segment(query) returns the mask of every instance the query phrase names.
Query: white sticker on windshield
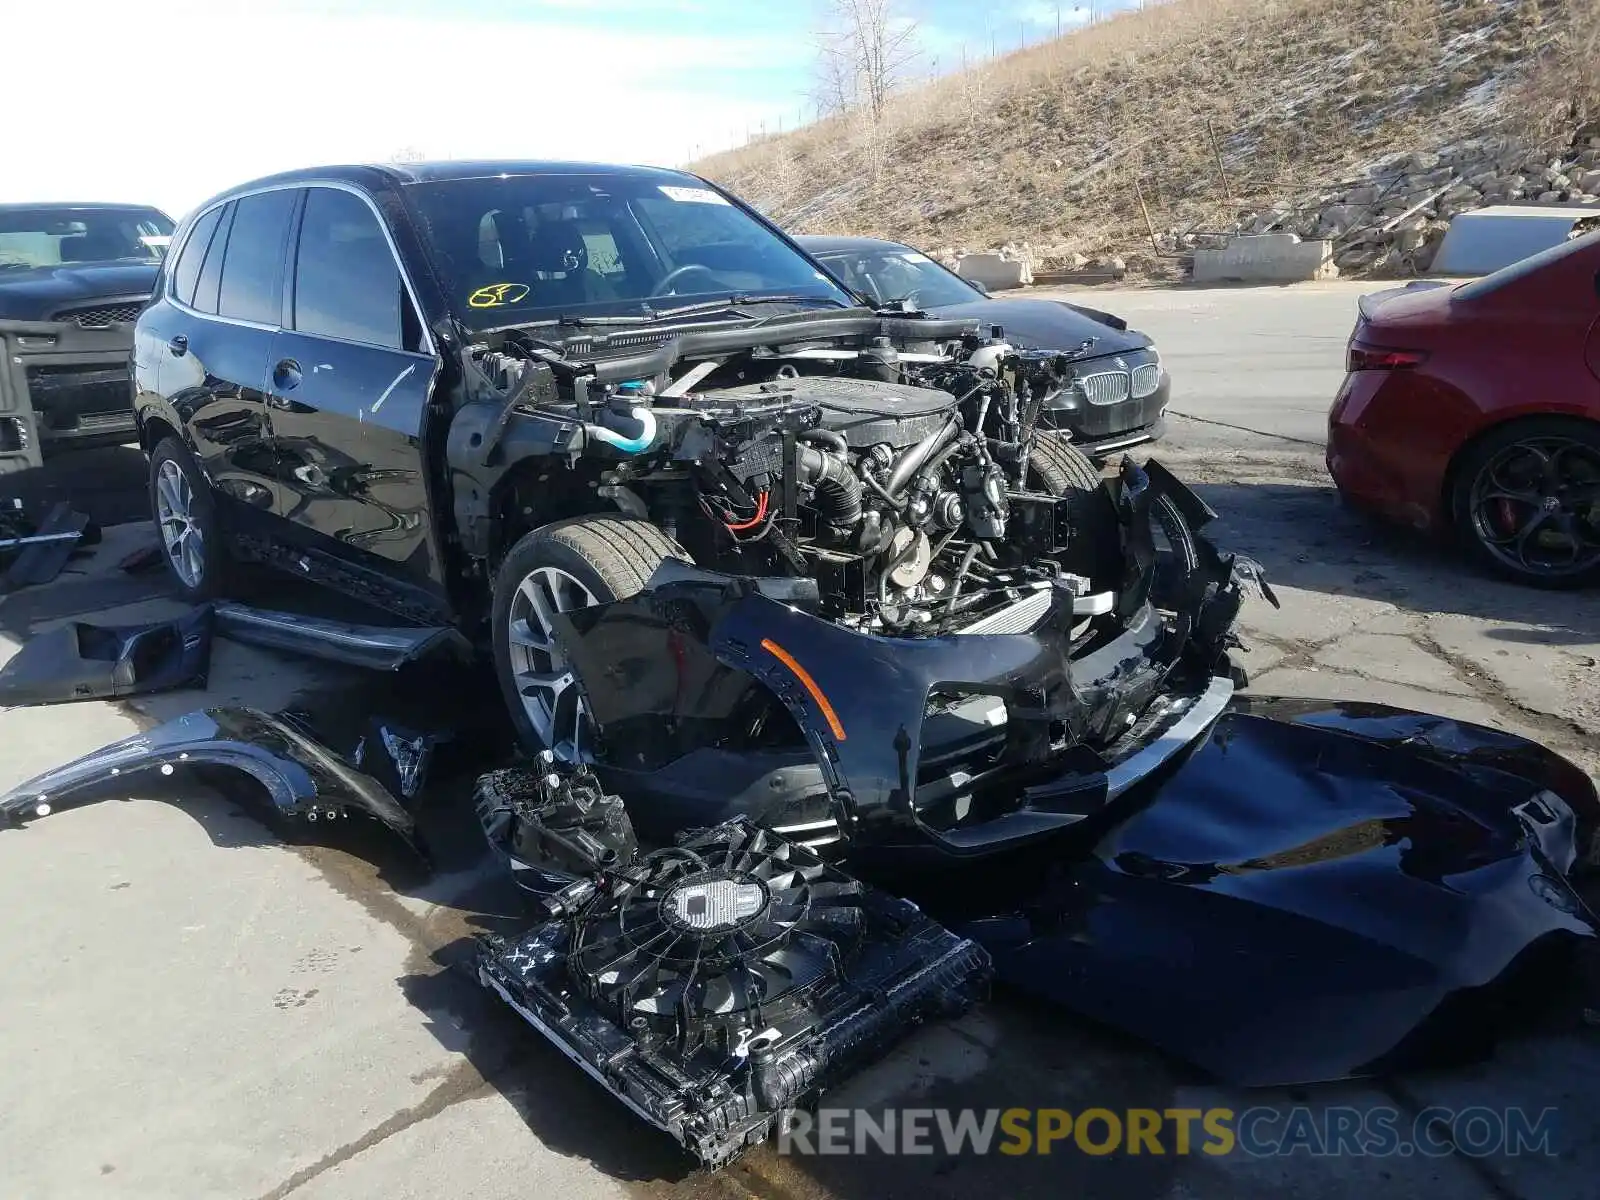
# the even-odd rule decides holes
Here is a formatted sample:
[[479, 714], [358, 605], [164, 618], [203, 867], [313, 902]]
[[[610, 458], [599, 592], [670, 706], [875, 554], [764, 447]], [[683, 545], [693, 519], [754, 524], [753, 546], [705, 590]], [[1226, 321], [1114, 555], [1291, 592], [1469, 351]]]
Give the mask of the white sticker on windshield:
[[706, 188], [658, 185], [660, 191], [670, 199], [681, 202], [727, 205], [728, 201], [716, 192]]
[[918, 252], [910, 251], [901, 254], [899, 257], [904, 261], [912, 263], [927, 263], [931, 261], [928, 257]]

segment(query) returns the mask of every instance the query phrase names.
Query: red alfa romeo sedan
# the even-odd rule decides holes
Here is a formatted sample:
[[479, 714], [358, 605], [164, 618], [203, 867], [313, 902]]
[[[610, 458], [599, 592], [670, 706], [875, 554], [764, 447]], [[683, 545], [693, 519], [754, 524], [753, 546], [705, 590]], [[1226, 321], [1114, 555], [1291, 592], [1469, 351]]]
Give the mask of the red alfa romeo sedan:
[[1511, 579], [1543, 587], [1580, 587], [1600, 582], [1600, 232], [1556, 246], [1480, 279], [1456, 286], [1421, 283], [1364, 297], [1348, 349], [1347, 376], [1330, 410], [1326, 463], [1338, 489], [1350, 501], [1426, 531], [1453, 532], [1487, 568]]

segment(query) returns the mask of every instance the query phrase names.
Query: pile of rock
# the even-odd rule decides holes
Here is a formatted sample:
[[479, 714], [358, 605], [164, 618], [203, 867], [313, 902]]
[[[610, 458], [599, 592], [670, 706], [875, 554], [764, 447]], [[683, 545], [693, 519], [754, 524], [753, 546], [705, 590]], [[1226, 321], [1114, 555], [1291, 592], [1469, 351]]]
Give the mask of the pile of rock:
[[1565, 152], [1535, 151], [1505, 138], [1478, 139], [1435, 152], [1397, 153], [1369, 166], [1363, 178], [1323, 192], [1304, 194], [1293, 201], [1246, 217], [1239, 226], [1242, 233], [1291, 232], [1307, 239], [1330, 239], [1334, 246], [1334, 261], [1344, 274], [1403, 275], [1427, 271], [1454, 215], [1491, 204], [1568, 202], [1600, 204], [1600, 136], [1586, 137]]

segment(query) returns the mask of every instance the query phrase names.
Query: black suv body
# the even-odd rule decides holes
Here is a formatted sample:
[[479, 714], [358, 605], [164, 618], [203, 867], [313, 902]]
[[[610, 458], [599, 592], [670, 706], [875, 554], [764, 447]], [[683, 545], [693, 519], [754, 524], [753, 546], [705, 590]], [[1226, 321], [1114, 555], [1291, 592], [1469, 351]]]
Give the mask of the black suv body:
[[61, 204], [0, 204], [0, 472], [39, 466], [45, 450], [129, 442], [135, 430], [128, 386], [128, 361], [135, 319], [152, 292], [174, 222], [159, 210], [141, 205]]
[[[691, 175], [647, 168], [500, 162], [322, 169], [270, 177], [217, 196], [184, 221], [154, 300], [138, 320], [134, 365], [139, 433], [151, 461], [151, 500], [173, 573], [192, 599], [222, 594], [237, 559], [261, 559], [374, 602], [413, 622], [454, 622], [491, 649], [511, 718], [527, 747], [603, 766], [627, 796], [655, 795], [652, 812], [686, 824], [737, 811], [836, 837], [835, 809], [846, 791], [878, 814], [895, 808], [896, 779], [924, 756], [935, 824], [968, 810], [951, 781], [1004, 791], [1017, 769], [1036, 776], [1079, 740], [1115, 743], [1159, 693], [1168, 697], [1134, 740], [1158, 740], [1177, 723], [1197, 735], [1232, 692], [1223, 647], [1241, 589], [1228, 564], [1192, 533], [1208, 511], [1163, 470], [1126, 465], [1113, 483], [1041, 416], [1074, 378], [1072, 354], [1018, 350], [975, 322], [864, 305], [775, 227], [731, 196]], [[1067, 819], [1059, 814], [994, 823], [1014, 837]], [[969, 751], [989, 764], [981, 780], [956, 768]], [[1072, 657], [1096, 679], [1067, 687]], [[924, 723], [931, 688], [950, 692]], [[862, 731], [845, 748], [842, 713]]]

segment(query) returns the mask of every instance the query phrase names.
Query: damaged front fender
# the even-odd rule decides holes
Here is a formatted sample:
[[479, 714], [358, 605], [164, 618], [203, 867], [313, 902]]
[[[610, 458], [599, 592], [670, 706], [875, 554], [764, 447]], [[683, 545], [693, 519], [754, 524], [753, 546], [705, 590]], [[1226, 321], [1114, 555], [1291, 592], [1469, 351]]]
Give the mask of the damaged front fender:
[[169, 777], [181, 769], [203, 766], [231, 769], [253, 780], [265, 790], [275, 815], [295, 822], [333, 820], [360, 813], [377, 820], [416, 848], [414, 819], [379, 782], [353, 767], [287, 719], [251, 709], [221, 708], [186, 714], [146, 732], [115, 742], [70, 763], [37, 776], [0, 797], [0, 825], [15, 826], [65, 807], [109, 797], [108, 787], [132, 777], [154, 773]]

